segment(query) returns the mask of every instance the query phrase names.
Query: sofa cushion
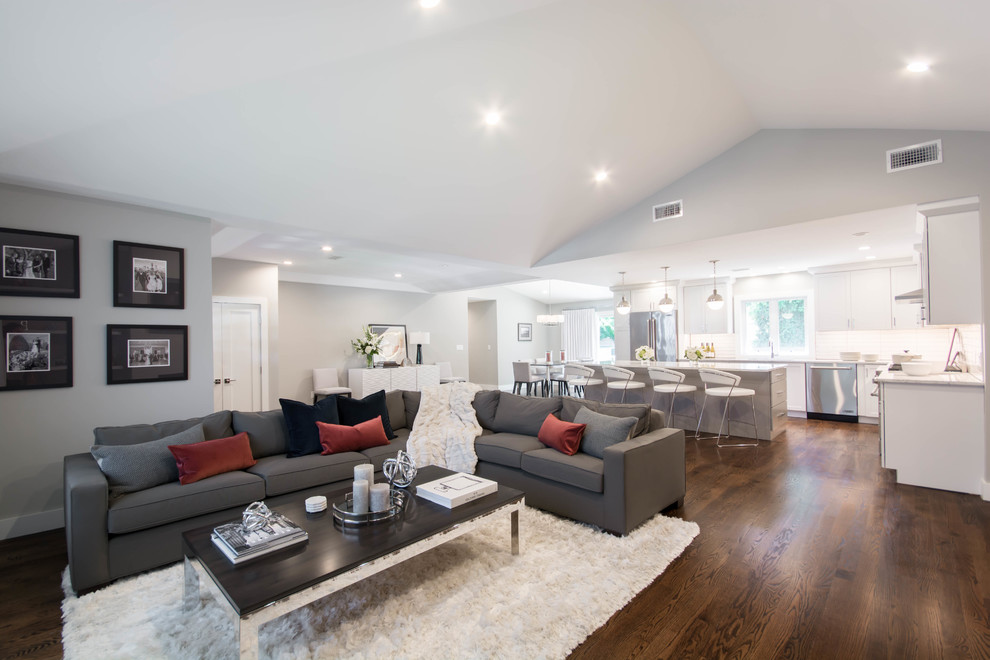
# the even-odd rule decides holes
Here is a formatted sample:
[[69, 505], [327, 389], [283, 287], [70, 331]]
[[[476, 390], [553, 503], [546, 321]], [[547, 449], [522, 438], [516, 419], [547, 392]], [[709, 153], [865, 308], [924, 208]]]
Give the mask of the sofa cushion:
[[509, 433], [491, 433], [477, 437], [475, 441], [475, 450], [479, 460], [519, 469], [521, 465], [521, 458], [524, 453], [536, 450], [545, 449], [545, 447], [536, 437], [529, 435]]
[[256, 458], [287, 453], [288, 445], [288, 431], [284, 416], [280, 409], [260, 412], [249, 412], [233, 411], [232, 416], [233, 433], [247, 432], [249, 438], [252, 454]]
[[389, 440], [396, 438], [389, 420], [389, 415], [386, 400], [386, 394], [384, 390], [379, 391], [368, 395], [362, 399], [356, 399], [348, 397], [338, 397], [337, 406], [339, 417], [339, 422], [331, 422], [351, 426], [373, 419], [380, 415], [382, 419], [382, 423], [386, 436]]
[[237, 506], [246, 506], [265, 497], [265, 485], [261, 478], [243, 471], [234, 471], [210, 477], [192, 484], [182, 486], [177, 481], [121, 496], [110, 501], [107, 516], [108, 531], [112, 534], [122, 534], [158, 526]]
[[581, 452], [570, 457], [549, 447], [525, 453], [522, 457], [521, 468], [527, 473], [556, 482], [599, 493], [603, 492], [604, 476], [604, 461]]
[[256, 465], [246, 470], [265, 479], [265, 496], [273, 496], [342, 481], [350, 482], [353, 478], [353, 466], [368, 462], [367, 457], [357, 452], [345, 452], [337, 454], [327, 455], [314, 454], [293, 458], [282, 456], [272, 456], [258, 459]]
[[289, 399], [279, 399], [288, 433], [287, 450], [286, 455], [291, 458], [318, 453], [322, 450], [319, 438], [319, 432], [315, 422], [320, 421], [334, 424], [339, 423], [336, 401], [337, 396], [329, 396], [312, 405]]
[[595, 412], [586, 408], [579, 411], [575, 417], [575, 423], [587, 424], [581, 444], [581, 451], [599, 459], [603, 458], [605, 448], [628, 439], [636, 426], [638, 420], [634, 417], [615, 417]]
[[407, 423], [404, 398], [402, 390], [393, 390], [386, 393], [386, 407], [388, 414], [389, 423], [392, 429], [394, 435], [396, 429], [411, 426], [411, 423]]
[[638, 436], [649, 431], [651, 406], [644, 404], [633, 404], [603, 403], [592, 400], [569, 397], [562, 397], [562, 405], [560, 419], [569, 422], [574, 422], [577, 412], [582, 408], [587, 408], [595, 412], [616, 417], [636, 417], [637, 423], [632, 437]]
[[169, 445], [168, 448], [175, 458], [179, 475], [180, 484], [187, 485], [212, 476], [253, 466], [255, 462], [251, 452], [249, 439], [247, 433], [243, 432], [230, 437], [185, 445]]
[[406, 426], [411, 429], [413, 427], [415, 418], [418, 412], [421, 400], [421, 392], [417, 391], [403, 391], [403, 399], [406, 417]]
[[163, 438], [132, 445], [93, 445], [91, 452], [108, 481], [110, 492], [112, 496], [143, 490], [173, 481], [178, 482], [179, 473], [175, 459], [168, 446], [190, 444], [204, 441], [203, 426], [198, 424], [191, 428]]
[[99, 427], [94, 429], [94, 444], [101, 445], [130, 445], [158, 439], [176, 434], [198, 425], [202, 425], [204, 438], [208, 440], [227, 437], [234, 434], [231, 425], [231, 411], [221, 411], [206, 416], [180, 420], [165, 421], [153, 424], [139, 424], [126, 426], [106, 427]]
[[558, 414], [561, 407], [560, 397], [544, 398], [521, 396], [502, 392], [500, 395], [492, 430], [501, 433], [517, 433], [536, 437], [545, 419], [548, 414]]
[[362, 450], [360, 453], [366, 457], [365, 463], [371, 462], [377, 472], [381, 472], [384, 460], [388, 458], [394, 458], [399, 450], [406, 450], [407, 442], [409, 435], [409, 429], [399, 429], [395, 431], [397, 437], [386, 445], [382, 445]]
[[574, 455], [578, 451], [585, 428], [584, 424], [571, 423], [562, 421], [550, 413], [539, 430], [538, 439], [541, 443], [568, 455]]
[[359, 423], [353, 426], [347, 426], [317, 422], [323, 455], [335, 454], [345, 452], [355, 452], [374, 447], [389, 444], [382, 425], [381, 415], [371, 420]]
[[501, 394], [500, 390], [483, 390], [476, 393], [472, 402], [478, 421], [483, 429], [493, 429], [495, 422], [495, 418]]

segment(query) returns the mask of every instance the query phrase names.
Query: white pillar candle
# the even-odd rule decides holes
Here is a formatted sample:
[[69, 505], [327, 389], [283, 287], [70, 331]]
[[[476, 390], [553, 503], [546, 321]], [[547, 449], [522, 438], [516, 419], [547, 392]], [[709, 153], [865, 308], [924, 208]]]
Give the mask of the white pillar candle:
[[381, 512], [387, 510], [390, 506], [390, 488], [388, 484], [372, 484], [370, 487], [370, 507], [372, 512]]
[[362, 479], [354, 480], [352, 498], [352, 512], [358, 514], [365, 514], [369, 512], [369, 484], [367, 480]]
[[361, 464], [354, 467], [354, 480], [366, 480], [369, 486], [374, 484], [374, 466], [371, 464]]

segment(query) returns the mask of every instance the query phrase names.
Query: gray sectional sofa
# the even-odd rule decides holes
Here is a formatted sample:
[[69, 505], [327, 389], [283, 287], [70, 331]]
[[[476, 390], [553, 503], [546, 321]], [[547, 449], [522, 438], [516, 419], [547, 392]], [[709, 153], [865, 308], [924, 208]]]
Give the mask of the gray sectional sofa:
[[[247, 432], [255, 466], [213, 476], [184, 486], [174, 482], [112, 497], [108, 481], [90, 452], [64, 457], [65, 528], [72, 586], [77, 592], [97, 587], [115, 579], [181, 560], [181, 532], [192, 528], [220, 523], [238, 517], [247, 505], [259, 499], [274, 507], [287, 500], [321, 493], [350, 484], [356, 464], [372, 462], [380, 473], [383, 461], [405, 447], [420, 402], [419, 392], [392, 391], [385, 398], [394, 438], [389, 445], [356, 452], [286, 458], [288, 431], [281, 410], [262, 412], [225, 411], [199, 418], [133, 426], [97, 428], [94, 432], [96, 445], [136, 444], [164, 438], [202, 423], [206, 440]], [[619, 406], [562, 397], [539, 399], [491, 391], [478, 394], [474, 403], [483, 432], [474, 445], [480, 459], [475, 473], [525, 491], [527, 504], [624, 534], [665, 507], [681, 504], [685, 490], [684, 431], [663, 428], [663, 414], [641, 405]], [[579, 453], [569, 457], [545, 446], [529, 430], [546, 416], [543, 409], [554, 408], [561, 419], [571, 418], [582, 405], [612, 416], [636, 415], [638, 419], [632, 438], [606, 448], [601, 459]]]

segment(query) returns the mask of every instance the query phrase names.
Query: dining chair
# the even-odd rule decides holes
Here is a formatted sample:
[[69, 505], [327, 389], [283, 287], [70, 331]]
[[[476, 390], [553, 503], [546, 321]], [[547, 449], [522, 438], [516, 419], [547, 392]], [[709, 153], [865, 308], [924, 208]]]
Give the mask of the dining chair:
[[313, 390], [312, 394], [314, 405], [320, 396], [328, 396], [338, 394], [342, 394], [350, 396], [352, 392], [351, 388], [339, 385], [337, 368], [315, 368], [312, 370]]
[[[758, 441], [756, 437], [758, 433], [755, 406], [755, 397], [756, 391], [752, 389], [739, 387], [741, 377], [735, 374], [711, 368], [698, 368], [698, 373], [705, 387], [705, 395], [698, 421], [695, 437], [699, 438], [701, 423], [709, 396], [724, 400], [724, 409], [716, 440], [716, 447], [743, 447], [758, 446]], [[723, 443], [721, 433], [727, 419], [729, 423], [725, 439], [731, 437], [731, 419], [728, 415], [731, 399], [749, 397], [752, 405], [754, 436], [752, 443]]]
[[463, 382], [467, 381], [464, 377], [454, 376], [452, 372], [452, 367], [450, 362], [437, 362], [435, 363], [439, 370], [439, 375], [440, 383]]
[[516, 361], [512, 363], [513, 367], [514, 379], [513, 393], [522, 394], [522, 386], [525, 385], [527, 390], [527, 395], [531, 395], [534, 384], [538, 384], [545, 389], [544, 379], [543, 376], [532, 373], [531, 368], [531, 363], [528, 361]]

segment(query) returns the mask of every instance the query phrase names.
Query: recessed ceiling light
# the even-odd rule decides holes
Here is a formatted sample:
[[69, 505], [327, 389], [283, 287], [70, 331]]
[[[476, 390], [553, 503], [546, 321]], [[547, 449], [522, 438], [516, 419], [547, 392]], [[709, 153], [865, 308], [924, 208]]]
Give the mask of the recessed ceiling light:
[[876, 256], [874, 255], [869, 255], [864, 258], [867, 260], [872, 260], [876, 259]]
[[501, 121], [501, 114], [497, 111], [493, 110], [486, 113], [484, 119], [485, 123], [489, 126], [494, 126], [498, 125]]
[[394, 274], [395, 279], [396, 278], [402, 278], [402, 274], [397, 272], [397, 273]]
[[608, 179], [609, 175], [608, 171], [604, 170], [598, 170], [594, 176], [594, 180], [599, 183], [606, 181]]
[[909, 72], [916, 73], [920, 73], [925, 72], [930, 70], [930, 65], [928, 62], [920, 61], [916, 61], [908, 64], [906, 68]]
[[871, 246], [865, 245], [864, 246], [860, 246], [858, 249], [861, 251], [866, 251], [871, 249]]
[[331, 252], [333, 248], [331, 247], [333, 246], [325, 245], [321, 248], [323, 252]]
[[284, 260], [282, 263], [285, 265], [292, 265], [293, 263], [293, 261], [289, 260]]
[[440, 0], [419, 0], [419, 4], [422, 8], [429, 9], [434, 8], [439, 5]]

